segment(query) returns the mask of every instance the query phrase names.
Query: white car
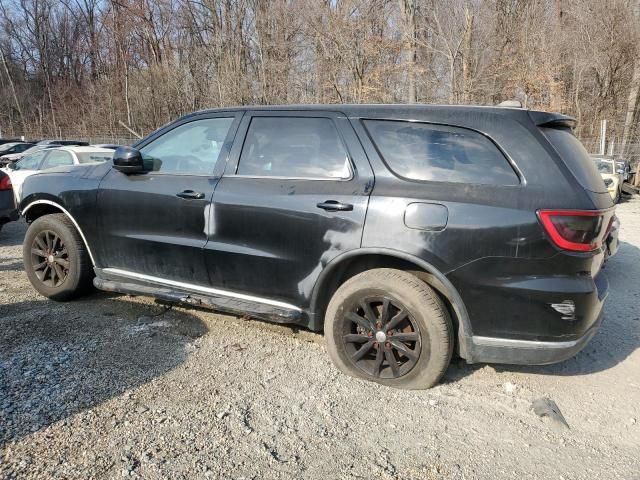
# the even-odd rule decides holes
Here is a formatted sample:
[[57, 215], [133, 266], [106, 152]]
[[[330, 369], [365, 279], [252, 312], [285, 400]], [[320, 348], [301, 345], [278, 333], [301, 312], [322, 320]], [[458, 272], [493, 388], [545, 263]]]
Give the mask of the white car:
[[614, 203], [618, 203], [621, 196], [623, 180], [623, 175], [617, 170], [615, 161], [609, 159], [599, 158], [595, 158], [596, 165], [603, 180]]
[[114, 151], [109, 149], [93, 147], [58, 147], [38, 151], [24, 157], [12, 164], [2, 170], [9, 175], [17, 202], [21, 201], [22, 186], [25, 179], [30, 176], [43, 170], [58, 167], [101, 162], [110, 161], [113, 155]]

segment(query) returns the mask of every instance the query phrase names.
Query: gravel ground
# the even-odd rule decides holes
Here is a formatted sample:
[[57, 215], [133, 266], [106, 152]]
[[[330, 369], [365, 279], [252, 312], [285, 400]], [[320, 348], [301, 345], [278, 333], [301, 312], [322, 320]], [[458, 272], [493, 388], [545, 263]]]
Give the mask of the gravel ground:
[[[145, 298], [96, 293], [80, 301], [61, 305], [41, 298], [31, 287], [22, 269], [21, 244], [26, 225], [19, 223], [7, 225], [0, 234], [0, 478], [9, 478], [315, 478], [388, 478], [411, 479], [452, 478], [575, 478], [640, 479], [640, 198], [617, 207], [622, 224], [620, 252], [606, 266], [611, 285], [604, 326], [584, 351], [564, 363], [543, 367], [468, 365], [455, 360], [441, 385], [428, 391], [400, 391], [346, 377], [331, 366], [322, 335], [194, 309], [167, 307]], [[570, 428], [534, 413], [531, 403], [542, 396], [554, 400]]]

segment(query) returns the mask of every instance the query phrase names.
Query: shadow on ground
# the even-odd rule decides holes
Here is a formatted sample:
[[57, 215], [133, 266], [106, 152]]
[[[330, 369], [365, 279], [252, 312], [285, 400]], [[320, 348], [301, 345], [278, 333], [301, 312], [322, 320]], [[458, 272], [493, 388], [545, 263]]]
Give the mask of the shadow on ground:
[[16, 222], [10, 222], [2, 226], [0, 230], [0, 247], [10, 247], [22, 245], [23, 240], [28, 226], [26, 222], [22, 219]]
[[[606, 301], [603, 324], [598, 332], [587, 346], [574, 357], [558, 364], [542, 366], [492, 365], [499, 372], [507, 371], [533, 374], [567, 376], [585, 375], [609, 369], [622, 362], [640, 347], [640, 249], [626, 242], [621, 242], [618, 254], [607, 261], [605, 269], [610, 284], [609, 295]], [[484, 364], [468, 365], [461, 361], [452, 363], [443, 382], [455, 382], [485, 366]]]
[[159, 305], [136, 303], [125, 298], [96, 293], [79, 301], [63, 304], [42, 300], [0, 305], [0, 446], [36, 431], [85, 409], [90, 408], [173, 369], [185, 361], [190, 351], [195, 349], [192, 345], [193, 340], [207, 332], [205, 324], [193, 315], [166, 309]]

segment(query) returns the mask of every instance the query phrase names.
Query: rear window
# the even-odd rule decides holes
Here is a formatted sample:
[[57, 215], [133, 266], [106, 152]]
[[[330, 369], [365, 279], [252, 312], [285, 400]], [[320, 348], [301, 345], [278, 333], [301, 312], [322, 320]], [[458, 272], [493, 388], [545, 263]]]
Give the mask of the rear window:
[[446, 126], [395, 120], [365, 120], [364, 124], [388, 167], [399, 176], [413, 180], [495, 185], [519, 185], [519, 179], [505, 157], [489, 139], [479, 133], [466, 129]]
[[595, 163], [579, 140], [573, 134], [570, 129], [548, 128], [541, 128], [542, 132], [550, 142], [582, 187], [590, 191], [597, 193], [606, 193], [607, 189]]

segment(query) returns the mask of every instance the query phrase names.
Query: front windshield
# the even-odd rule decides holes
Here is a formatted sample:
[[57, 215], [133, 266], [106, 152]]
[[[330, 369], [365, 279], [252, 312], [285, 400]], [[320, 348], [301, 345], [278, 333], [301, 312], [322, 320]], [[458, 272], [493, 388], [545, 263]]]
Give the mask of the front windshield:
[[602, 160], [596, 160], [596, 164], [599, 172], [605, 174], [614, 174], [614, 164], [612, 161]]

